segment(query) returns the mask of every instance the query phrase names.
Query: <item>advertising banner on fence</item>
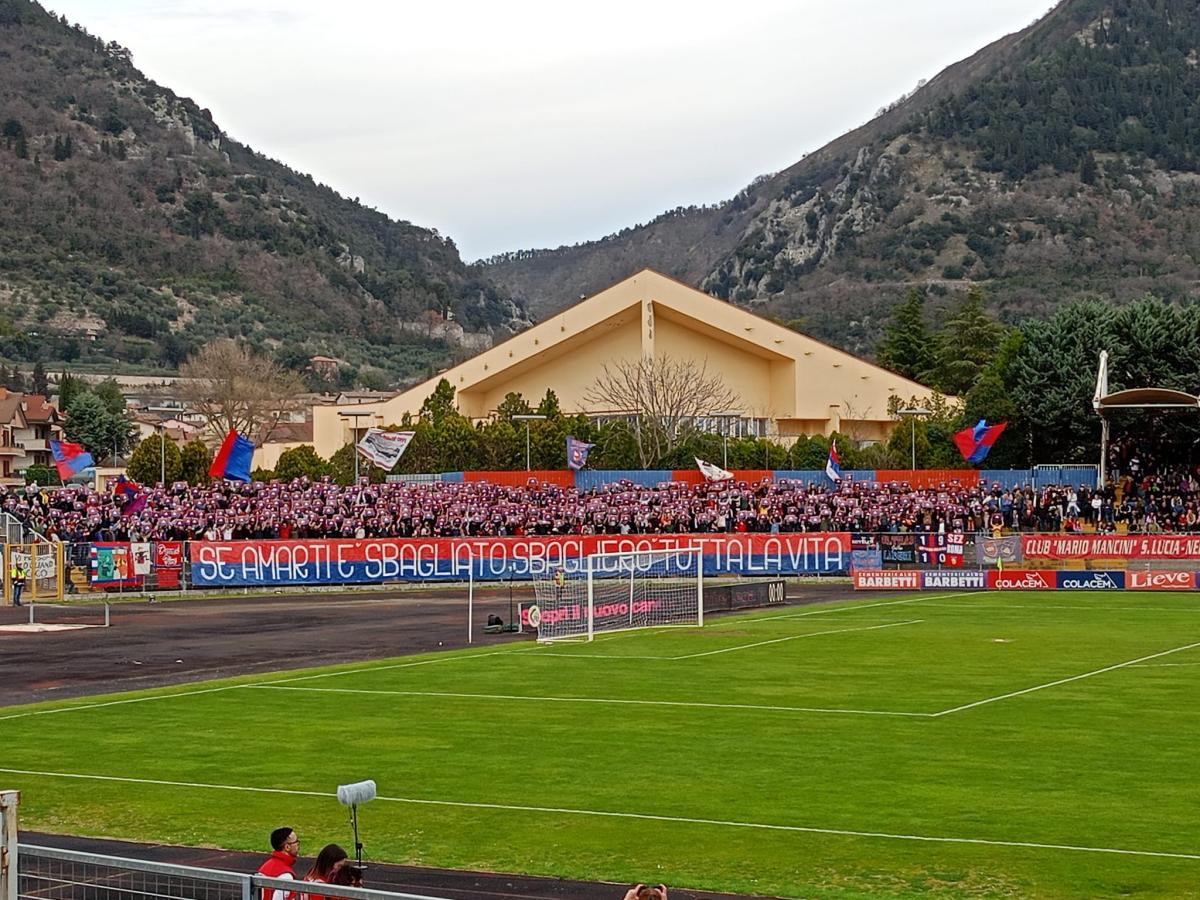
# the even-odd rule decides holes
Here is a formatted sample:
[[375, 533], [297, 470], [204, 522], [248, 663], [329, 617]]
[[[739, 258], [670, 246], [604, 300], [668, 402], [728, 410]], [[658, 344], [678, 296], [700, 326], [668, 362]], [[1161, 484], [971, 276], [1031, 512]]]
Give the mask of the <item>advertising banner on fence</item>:
[[1085, 590], [1090, 591], [1113, 590], [1124, 590], [1126, 582], [1126, 575], [1124, 571], [1110, 570], [1106, 571], [1057, 571], [1057, 588], [1061, 590]]
[[1057, 584], [1056, 577], [1057, 573], [1053, 570], [1006, 570], [1001, 571], [997, 570], [991, 570], [987, 572], [987, 587], [992, 590], [1054, 590]]
[[1128, 589], [1133, 590], [1156, 591], [1188, 591], [1195, 590], [1197, 586], [1197, 572], [1175, 570], [1173, 571], [1128, 571], [1126, 583]]
[[983, 589], [987, 587], [987, 573], [979, 570], [953, 570], [949, 571], [927, 571], [922, 573], [922, 589], [940, 589], [963, 590]]
[[1025, 558], [1050, 559], [1140, 558], [1145, 559], [1200, 559], [1200, 535], [1021, 535], [1023, 551]]
[[921, 585], [921, 571], [904, 571], [882, 570], [877, 571], [857, 570], [853, 574], [853, 581], [855, 590], [896, 590], [919, 589]]
[[97, 542], [89, 546], [89, 581], [96, 588], [138, 588], [144, 580], [134, 570], [134, 561], [130, 543], [120, 542]]
[[706, 574], [786, 575], [846, 572], [850, 561], [850, 536], [845, 533], [791, 533], [609, 536], [556, 536], [509, 538], [462, 538], [193, 542], [190, 546], [192, 585], [205, 587], [298, 584], [347, 584], [405, 580], [466, 580], [472, 571], [477, 580], [528, 579], [557, 567], [573, 572], [589, 554], [699, 548]]

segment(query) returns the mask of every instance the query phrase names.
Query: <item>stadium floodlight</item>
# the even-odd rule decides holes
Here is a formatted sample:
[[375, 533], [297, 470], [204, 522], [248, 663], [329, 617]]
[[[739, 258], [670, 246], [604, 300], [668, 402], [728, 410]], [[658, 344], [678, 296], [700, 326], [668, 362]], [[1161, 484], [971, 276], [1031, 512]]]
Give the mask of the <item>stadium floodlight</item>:
[[535, 616], [539, 642], [567, 639], [593, 640], [596, 634], [643, 628], [670, 626], [702, 626], [704, 618], [703, 558], [701, 547], [691, 547], [594, 554], [578, 559], [566, 560], [535, 575], [534, 582], [537, 611]]
[[530, 422], [546, 420], [548, 416], [544, 414], [517, 414], [512, 416], [512, 420], [525, 422], [526, 438], [526, 470], [531, 471], [530, 432]]
[[896, 414], [901, 417], [909, 418], [911, 422], [912, 471], [916, 471], [915, 460], [915, 422], [917, 418], [932, 415], [931, 411], [923, 407], [916, 407], [914, 408], [906, 408], [898, 410]]

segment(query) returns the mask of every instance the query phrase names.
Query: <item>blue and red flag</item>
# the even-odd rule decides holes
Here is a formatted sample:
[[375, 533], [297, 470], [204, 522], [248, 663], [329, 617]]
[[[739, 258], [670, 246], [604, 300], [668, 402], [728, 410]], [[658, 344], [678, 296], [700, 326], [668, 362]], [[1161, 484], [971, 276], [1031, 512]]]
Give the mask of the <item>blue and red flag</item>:
[[836, 441], [831, 441], [825, 472], [827, 477], [836, 482], [840, 482], [842, 475], [841, 476], [840, 460], [836, 446]]
[[1007, 422], [989, 426], [982, 418], [975, 426], [966, 428], [954, 435], [954, 441], [964, 459], [971, 463], [980, 463], [986, 458], [996, 440], [1006, 427]]
[[95, 465], [92, 455], [79, 443], [52, 441], [50, 442], [50, 450], [61, 480], [66, 482], [84, 470]]
[[142, 489], [141, 485], [122, 474], [117, 479], [113, 486], [114, 493], [118, 494], [127, 499], [136, 495]]
[[209, 477], [245, 482], [249, 482], [254, 448], [254, 443], [236, 431], [231, 429], [224, 440], [209, 469]]

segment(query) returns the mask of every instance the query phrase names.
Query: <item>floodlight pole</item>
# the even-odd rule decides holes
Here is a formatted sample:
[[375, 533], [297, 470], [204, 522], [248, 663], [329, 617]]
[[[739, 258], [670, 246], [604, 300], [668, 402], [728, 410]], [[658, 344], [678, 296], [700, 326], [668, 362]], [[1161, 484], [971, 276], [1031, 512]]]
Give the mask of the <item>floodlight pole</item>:
[[911, 425], [911, 471], [916, 472], [915, 457], [915, 422], [918, 417], [927, 416], [931, 415], [931, 411], [922, 407], [917, 407], [913, 408], [906, 408], [898, 410], [896, 414], [899, 416], [909, 418]]
[[729, 424], [732, 419], [740, 419], [742, 415], [741, 411], [717, 411], [709, 414], [714, 417], [721, 419], [723, 423], [723, 468], [728, 470], [728, 448]]
[[359, 479], [359, 451], [357, 446], [358, 440], [357, 434], [358, 428], [358, 419], [365, 417], [369, 418], [375, 413], [365, 412], [355, 412], [339, 411], [339, 416], [353, 419], [354, 423], [352, 427], [352, 443], [354, 446], [353, 454], [354, 460], [354, 482], [357, 486]]
[[165, 489], [165, 423], [160, 423], [155, 427], [159, 429], [160, 436], [160, 483]]
[[512, 416], [513, 420], [525, 422], [526, 438], [526, 471], [531, 471], [531, 454], [530, 431], [530, 422], [546, 420], [548, 417], [544, 414], [517, 414]]

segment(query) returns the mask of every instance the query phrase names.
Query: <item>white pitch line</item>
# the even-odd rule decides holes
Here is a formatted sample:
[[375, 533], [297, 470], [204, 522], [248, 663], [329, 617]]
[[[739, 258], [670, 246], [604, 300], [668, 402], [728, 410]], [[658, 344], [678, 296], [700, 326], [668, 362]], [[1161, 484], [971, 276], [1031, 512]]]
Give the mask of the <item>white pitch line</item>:
[[1200, 642], [1175, 648], [1070, 677], [985, 699], [932, 714], [934, 718], [940, 717], [1042, 690], [1143, 663], [1149, 660], [1200, 647]]
[[281, 684], [364, 673], [369, 673], [421, 666], [437, 663], [464, 660], [470, 660], [504, 654], [527, 652], [537, 647], [525, 647], [513, 649], [507, 648], [477, 654], [455, 655], [448, 653], [427, 659], [411, 662], [359, 667], [310, 675], [256, 682], [249, 686]]
[[1160, 607], [1138, 606], [1081, 606], [1036, 604], [1035, 605], [999, 604], [932, 604], [928, 607], [971, 611], [978, 609], [1050, 610], [1067, 610], [1083, 612], [1136, 611], [1200, 613], [1200, 606], [1192, 607]]
[[814, 632], [789, 636], [721, 649], [665, 658], [671, 661], [683, 660], [709, 656], [775, 644], [798, 639], [824, 635], [869, 631], [920, 623], [924, 620], [911, 620], [872, 626], [855, 627]]
[[1200, 662], [1191, 662], [1187, 663], [1168, 663], [1142, 664], [1131, 666], [1132, 667], [1146, 668], [1169, 667], [1191, 667], [1200, 666]]
[[264, 689], [322, 693], [424, 697], [441, 697], [471, 699], [615, 705], [660, 706], [665, 707], [815, 713], [917, 718], [931, 718], [935, 714], [929, 713], [839, 708], [815, 708], [771, 705], [711, 703], [707, 702], [652, 700], [614, 698], [566, 697], [493, 694], [458, 692], [298, 687], [268, 684], [247, 685], [247, 687]]
[[976, 596], [991, 593], [987, 591], [969, 591], [959, 593], [926, 595], [926, 596], [865, 604], [833, 605], [798, 613], [788, 613], [750, 617], [742, 617], [720, 618], [715, 624], [727, 624], [732, 626], [788, 619], [831, 614], [898, 605], [902, 605], [938, 599], [947, 599], [966, 596]]
[[[402, 804], [636, 820], [691, 825], [901, 841], [975, 845], [1200, 861], [1200, 853], [1169, 852], [1017, 840], [1005, 840], [908, 834], [741, 821], [587, 809], [398, 797], [378, 796], [379, 801]], [[227, 791], [323, 798], [333, 798], [337, 794], [328, 792], [241, 786], [74, 773], [61, 773], [0, 767], [0, 773], [42, 777], [76, 779]]]
[[109, 701], [65, 707], [29, 711], [0, 716], [0, 721], [86, 710], [98, 708], [178, 698], [220, 692], [242, 688], [244, 684], [238, 684], [204, 689], [184, 691], [166, 694]]

